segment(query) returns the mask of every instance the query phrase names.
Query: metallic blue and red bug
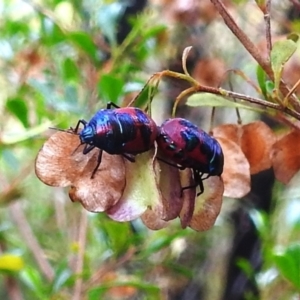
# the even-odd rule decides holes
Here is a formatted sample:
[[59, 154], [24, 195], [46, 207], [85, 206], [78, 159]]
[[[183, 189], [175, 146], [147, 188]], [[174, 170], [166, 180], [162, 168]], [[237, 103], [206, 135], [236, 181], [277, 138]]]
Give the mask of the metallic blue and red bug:
[[[220, 144], [211, 136], [186, 119], [178, 118], [173, 118], [165, 121], [160, 127], [160, 132], [157, 139], [158, 146], [164, 154], [166, 156], [171, 158], [172, 162], [166, 161], [165, 162], [172, 165], [175, 164], [180, 169], [191, 168], [193, 171], [194, 180], [195, 184], [187, 187], [183, 187], [182, 190], [199, 186], [200, 191], [197, 195], [203, 193], [204, 189], [202, 181], [210, 176], [219, 176], [223, 173], [224, 157]], [[207, 174], [205, 177], [202, 175]]]
[[[92, 174], [92, 179], [100, 165], [102, 156], [102, 151], [112, 154], [122, 155], [133, 163], [136, 155], [147, 151], [151, 149], [156, 141], [161, 150], [171, 161], [158, 158], [167, 163], [180, 169], [191, 168], [193, 172], [195, 185], [183, 187], [182, 190], [199, 186], [201, 195], [204, 189], [202, 181], [210, 176], [220, 176], [223, 171], [224, 158], [222, 150], [218, 142], [212, 137], [187, 120], [180, 118], [167, 119], [159, 128], [148, 114], [137, 108], [132, 107], [120, 108], [109, 102], [106, 109], [99, 110], [90, 121], [79, 120], [73, 132], [79, 135], [81, 144], [85, 144], [82, 154], [86, 154], [95, 148], [100, 148], [97, 164]], [[80, 123], [85, 127], [78, 133]]]
[[[152, 118], [140, 109], [133, 107], [120, 108], [112, 103], [108, 103], [107, 108], [99, 110], [89, 122], [83, 120], [79, 120], [73, 132], [77, 134], [81, 123], [84, 127], [79, 133], [81, 144], [86, 144], [83, 150], [83, 154], [86, 154], [95, 148], [99, 148], [100, 150], [97, 164], [92, 174], [92, 179], [100, 165], [102, 156], [102, 151], [105, 151], [110, 154], [115, 154], [122, 155], [129, 160], [133, 162], [135, 161], [135, 155], [150, 150], [153, 146], [158, 134], [158, 128]], [[115, 107], [114, 109], [110, 108], [113, 106]]]

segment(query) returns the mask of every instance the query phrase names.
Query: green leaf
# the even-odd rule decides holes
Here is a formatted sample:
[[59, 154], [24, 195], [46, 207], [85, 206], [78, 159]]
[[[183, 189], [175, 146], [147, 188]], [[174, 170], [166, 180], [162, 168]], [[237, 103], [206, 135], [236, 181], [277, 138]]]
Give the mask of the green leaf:
[[280, 41], [275, 42], [272, 49], [271, 54], [271, 64], [274, 75], [275, 90], [277, 91], [279, 88], [280, 81], [284, 65], [289, 59], [293, 54], [296, 51], [297, 47], [296, 43], [293, 40], [289, 39], [288, 40]]
[[11, 271], [19, 271], [24, 268], [24, 263], [23, 259], [19, 256], [11, 254], [4, 254], [0, 256], [0, 270]]
[[182, 237], [185, 233], [182, 231], [178, 231], [180, 232], [171, 233], [173, 234], [170, 233], [166, 235], [162, 235], [157, 237], [153, 240], [149, 241], [146, 248], [140, 253], [142, 259], [143, 259], [165, 248], [169, 247], [172, 242], [179, 237]]
[[300, 290], [300, 243], [297, 243], [290, 245], [283, 251], [278, 251], [274, 253], [274, 261], [277, 267], [281, 273], [283, 277], [284, 277], [293, 284], [296, 288]]
[[82, 31], [77, 31], [79, 32], [71, 32], [68, 36], [68, 37], [77, 47], [88, 55], [93, 61], [93, 62], [98, 63], [100, 60], [98, 49], [96, 45], [92, 39], [91, 36], [86, 33]]
[[25, 285], [34, 293], [35, 297], [35, 299], [45, 299], [45, 295], [49, 295], [49, 292], [47, 288], [47, 281], [45, 281], [41, 274], [36, 267], [32, 267], [28, 266], [20, 272], [20, 278]]
[[99, 97], [107, 102], [111, 101], [117, 104], [121, 95], [123, 91], [124, 81], [114, 75], [110, 74], [103, 74], [100, 79], [98, 83], [98, 93]]
[[268, 218], [268, 215], [263, 212], [255, 209], [251, 209], [250, 212], [250, 216], [261, 238], [266, 240], [268, 238], [269, 234], [269, 230], [270, 226]]
[[254, 272], [253, 267], [249, 261], [246, 259], [241, 257], [236, 259], [236, 264], [243, 272], [247, 277], [248, 278], [253, 278], [253, 276]]
[[25, 128], [27, 128], [29, 127], [28, 118], [28, 110], [27, 105], [23, 99], [16, 97], [15, 98], [11, 98], [7, 100], [6, 105], [7, 110], [9, 111], [18, 118]]
[[142, 89], [138, 95], [133, 105], [134, 106], [142, 108], [145, 108], [149, 103], [157, 92], [157, 87], [149, 84], [143, 88]]
[[77, 66], [73, 60], [69, 58], [68, 58], [66, 59], [65, 59], [62, 66], [63, 76], [66, 81], [78, 81], [80, 76], [79, 73]]
[[266, 82], [266, 78], [267, 80], [266, 74], [260, 65], [258, 65], [256, 71], [257, 80], [260, 88], [265, 98], [267, 98], [267, 93]]
[[41, 16], [41, 21], [42, 28], [41, 37], [42, 35], [41, 41], [43, 45], [52, 46], [62, 42], [65, 41], [66, 37], [64, 32], [62, 30], [58, 25], [54, 23], [50, 23], [49, 18]]
[[107, 236], [107, 239], [110, 245], [110, 247], [116, 257], [117, 257], [123, 254], [127, 249], [130, 245], [132, 241], [131, 239], [130, 232], [129, 223], [121, 223], [110, 220], [104, 220], [106, 221], [101, 224], [103, 230]]
[[266, 93], [267, 95], [271, 95], [272, 96], [274, 92], [275, 86], [274, 82], [270, 80], [267, 80], [265, 83]]
[[224, 97], [208, 93], [196, 93], [189, 97], [186, 104], [189, 106], [196, 107], [201, 106], [216, 107], [220, 107], [237, 108], [251, 110], [262, 112], [262, 110], [255, 107], [250, 106], [228, 100]]
[[3, 30], [2, 33], [3, 35], [4, 33], [9, 37], [15, 37], [19, 34], [26, 36], [29, 35], [30, 31], [30, 29], [27, 23], [23, 21], [13, 21], [6, 19], [5, 22], [5, 26], [4, 26], [0, 29]]
[[158, 25], [150, 28], [145, 32], [143, 32], [143, 35], [142, 40], [144, 41], [151, 38], [155, 37], [161, 33], [167, 31], [167, 27], [164, 25]]

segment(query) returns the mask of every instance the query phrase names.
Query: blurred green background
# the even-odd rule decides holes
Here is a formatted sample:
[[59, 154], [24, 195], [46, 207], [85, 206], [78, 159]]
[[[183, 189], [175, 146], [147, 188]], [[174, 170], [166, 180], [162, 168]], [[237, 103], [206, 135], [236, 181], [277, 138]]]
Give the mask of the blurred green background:
[[[70, 202], [67, 190], [45, 186], [34, 175], [34, 160], [43, 143], [51, 133], [50, 126], [68, 128], [75, 125], [79, 118], [88, 119], [109, 101], [124, 105], [139, 91], [154, 72], [167, 68], [177, 70], [181, 64], [180, 57], [185, 46], [194, 45], [199, 57], [217, 56], [228, 68], [238, 67], [253, 75], [255, 66], [235, 39], [218, 19], [213, 7], [194, 16], [190, 2], [175, 1], [172, 5], [166, 1], [93, 1], [89, 0], [77, 1], [44, 0], [40, 1], [1, 0], [0, 5], [0, 201], [0, 299], [222, 299], [228, 273], [230, 253], [234, 247], [236, 228], [231, 214], [241, 206], [245, 208], [258, 236], [260, 247], [252, 254], [263, 264], [255, 270], [251, 261], [241, 257], [235, 261], [241, 271], [259, 290], [259, 296], [247, 289], [241, 298], [226, 298], [231, 299], [298, 299], [300, 292], [300, 191], [298, 175], [287, 187], [279, 183], [271, 184], [272, 198], [268, 212], [260, 210], [251, 202], [251, 195], [241, 200], [225, 199], [222, 211], [214, 227], [207, 232], [195, 232], [189, 229], [182, 230], [179, 221], [160, 231], [150, 231], [139, 220], [129, 223], [116, 223], [103, 214], [87, 213], [79, 204]], [[229, 1], [234, 14], [242, 18], [244, 27], [258, 42], [262, 35], [257, 18], [263, 18], [259, 11], [246, 15], [250, 1]], [[168, 80], [159, 92], [157, 109], [164, 116], [169, 116], [174, 95], [182, 87]], [[278, 12], [273, 19], [278, 32], [283, 19], [295, 27], [299, 21], [289, 20], [288, 3], [275, 3]], [[178, 113], [195, 120], [200, 112], [183, 106]], [[232, 109], [226, 109], [218, 116], [222, 120], [230, 119]], [[239, 81], [237, 88], [247, 93], [247, 87]], [[209, 117], [205, 113], [202, 119], [207, 130]], [[220, 69], [211, 67], [213, 79]], [[141, 97], [139, 105], [145, 104], [146, 97]], [[220, 43], [214, 44], [216, 37], [220, 37]], [[243, 226], [239, 231], [248, 231]], [[202, 68], [205, 73], [210, 67]], [[224, 34], [226, 42], [221, 41]]]

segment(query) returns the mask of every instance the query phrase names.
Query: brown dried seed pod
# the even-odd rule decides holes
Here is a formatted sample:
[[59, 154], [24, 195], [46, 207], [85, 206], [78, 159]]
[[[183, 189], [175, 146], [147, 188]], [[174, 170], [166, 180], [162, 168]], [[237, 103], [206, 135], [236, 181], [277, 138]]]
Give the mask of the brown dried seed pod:
[[152, 230], [158, 230], [166, 227], [167, 225], [168, 227], [169, 222], [162, 220], [160, 216], [161, 213], [154, 210], [148, 208], [141, 216], [141, 219], [145, 226]]
[[193, 229], [198, 231], [202, 231], [210, 229], [214, 224], [218, 215], [219, 215], [221, 209], [224, 189], [223, 181], [221, 177], [217, 176], [213, 176], [203, 181], [204, 191], [201, 195], [196, 198], [195, 202], [195, 206], [193, 216], [190, 221], [189, 226]]
[[272, 165], [270, 153], [273, 145], [276, 140], [275, 134], [273, 132], [264, 122], [260, 121], [256, 121], [245, 125], [231, 124], [225, 124], [215, 128], [213, 131], [214, 137], [221, 137], [229, 139], [239, 145], [246, 157], [249, 162], [250, 168], [250, 173], [255, 174], [259, 172], [267, 169], [271, 167]]
[[[183, 202], [181, 211], [180, 212], [180, 217], [181, 225], [183, 229], [189, 226], [192, 217], [194, 212], [196, 196], [196, 188], [192, 188], [184, 190], [182, 197], [182, 202]], [[181, 186], [183, 187], [192, 185], [194, 182], [192, 176], [192, 170], [190, 169], [186, 169], [180, 172]]]
[[295, 174], [299, 171], [300, 167], [300, 130], [295, 130], [280, 138], [273, 146], [272, 153], [271, 155], [275, 176], [278, 180], [286, 184], [290, 181]]
[[107, 211], [108, 216], [114, 220], [123, 222], [133, 220], [139, 217], [147, 210], [148, 206], [152, 207], [161, 202], [161, 195], [157, 186], [155, 174], [153, 167], [153, 151], [148, 151], [137, 156], [134, 164], [125, 160], [126, 174], [126, 186], [123, 194], [120, 200], [117, 204]]
[[224, 154], [224, 170], [222, 176], [224, 183], [225, 188], [224, 192], [224, 196], [232, 198], [240, 198], [246, 195], [250, 190], [250, 167], [249, 163], [241, 149], [237, 144], [229, 139], [219, 137], [217, 139], [221, 146]]
[[79, 143], [78, 136], [65, 132], [56, 132], [45, 142], [36, 159], [35, 169], [37, 177], [43, 182], [48, 185], [61, 187], [72, 186], [69, 193], [70, 197], [73, 201], [79, 201], [87, 210], [95, 212], [103, 211], [117, 203], [121, 196], [125, 187], [125, 170], [123, 158], [115, 155], [113, 156], [103, 152], [101, 164], [93, 179], [90, 178], [97, 162], [98, 156], [98, 148], [85, 155], [82, 152], [83, 146], [78, 147]]

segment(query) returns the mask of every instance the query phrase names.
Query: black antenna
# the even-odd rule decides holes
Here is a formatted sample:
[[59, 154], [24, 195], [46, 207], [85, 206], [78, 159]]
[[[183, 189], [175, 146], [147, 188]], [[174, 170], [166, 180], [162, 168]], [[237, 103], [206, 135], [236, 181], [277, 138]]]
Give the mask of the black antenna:
[[65, 132], [70, 134], [79, 135], [79, 134], [78, 132], [74, 132], [76, 131], [72, 128], [70, 128], [66, 130], [67, 129], [62, 129], [53, 127], [49, 127], [49, 129], [50, 129], [58, 131]]

